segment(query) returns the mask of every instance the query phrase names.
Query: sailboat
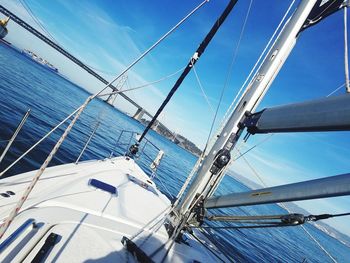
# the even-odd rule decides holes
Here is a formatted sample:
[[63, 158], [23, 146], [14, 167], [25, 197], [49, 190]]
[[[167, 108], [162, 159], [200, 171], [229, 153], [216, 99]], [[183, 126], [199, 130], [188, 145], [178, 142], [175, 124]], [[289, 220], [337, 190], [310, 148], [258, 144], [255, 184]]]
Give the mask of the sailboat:
[[[234, 260], [223, 254], [200, 230], [202, 225], [211, 220], [240, 223], [240, 227], [275, 227], [294, 226], [340, 215], [308, 215], [297, 214], [250, 216], [222, 215], [207, 216], [207, 211], [216, 208], [252, 205], [350, 195], [350, 175], [346, 174], [292, 184], [221, 196], [213, 195], [232, 160], [231, 153], [244, 131], [252, 135], [262, 133], [332, 131], [350, 130], [350, 98], [348, 94], [265, 109], [256, 113], [256, 109], [293, 48], [300, 34], [329, 15], [347, 6], [344, 1], [303, 0], [290, 18], [286, 21], [272, 45], [218, 134], [214, 138], [212, 146], [205, 150], [187, 179], [175, 200], [171, 200], [159, 190], [149, 174], [142, 170], [136, 161], [147, 143], [152, 144], [145, 136], [172, 96], [203, 53], [206, 47], [237, 2], [231, 0], [206, 37], [194, 53], [180, 77], [151, 121], [140, 136], [130, 131], [130, 145], [123, 156], [112, 155], [104, 160], [79, 162], [47, 167], [56, 152], [84, 110], [93, 99], [111, 94], [104, 94], [111, 82], [98, 93], [88, 97], [85, 102], [56, 127], [72, 118], [71, 122], [41, 167], [37, 170], [2, 179], [0, 189], [2, 197], [0, 210], [2, 221], [0, 229], [0, 262], [82, 262], [86, 261], [109, 262], [228, 262]], [[158, 45], [158, 41], [114, 79], [119, 78]], [[159, 153], [150, 166], [155, 173], [164, 154], [158, 147]], [[177, 24], [169, 33], [176, 29]]]

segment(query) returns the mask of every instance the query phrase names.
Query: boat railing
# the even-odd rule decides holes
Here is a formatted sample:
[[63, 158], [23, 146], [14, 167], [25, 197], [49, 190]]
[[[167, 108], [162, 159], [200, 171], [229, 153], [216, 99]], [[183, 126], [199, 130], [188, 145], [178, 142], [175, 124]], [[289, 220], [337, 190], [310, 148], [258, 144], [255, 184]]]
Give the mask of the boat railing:
[[[134, 131], [128, 130], [121, 130], [119, 135], [116, 141], [116, 143], [110, 155], [110, 157], [114, 157], [116, 152], [117, 154], [119, 150], [120, 151], [122, 151], [118, 153], [121, 154], [126, 155], [128, 152], [131, 145], [135, 143], [140, 135], [139, 133]], [[145, 138], [141, 145], [139, 146], [139, 150], [137, 155], [136, 158], [140, 158], [141, 155], [145, 156], [148, 160], [152, 161], [155, 159], [149, 155], [160, 152], [160, 148], [158, 147], [153, 143], [149, 140]]]
[[[144, 138], [139, 146], [139, 150], [137, 154], [132, 157], [139, 162], [145, 172], [149, 175], [152, 180], [156, 180], [162, 185], [160, 191], [172, 200], [174, 196], [167, 187], [159, 176], [157, 178], [157, 173], [160, 162], [163, 156], [164, 152], [152, 142], [146, 138]], [[139, 139], [140, 133], [134, 131], [128, 130], [122, 130], [117, 138], [116, 143], [109, 157], [112, 158], [121, 155], [128, 156], [129, 148]]]

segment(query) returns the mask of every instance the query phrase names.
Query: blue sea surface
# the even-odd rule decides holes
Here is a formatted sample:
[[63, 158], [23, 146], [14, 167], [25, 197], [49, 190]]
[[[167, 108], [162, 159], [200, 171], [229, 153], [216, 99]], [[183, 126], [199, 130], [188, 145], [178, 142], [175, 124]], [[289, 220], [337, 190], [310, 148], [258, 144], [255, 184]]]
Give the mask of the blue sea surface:
[[[31, 114], [0, 166], [0, 172], [9, 165], [39, 139], [83, 103], [90, 94], [88, 92], [24, 56], [19, 52], [0, 43], [0, 153], [2, 152], [25, 112], [31, 108]], [[225, 230], [207, 230], [210, 236], [224, 253], [239, 262], [333, 262], [320, 248], [300, 227], [288, 227], [284, 228]], [[144, 126], [123, 113], [100, 100], [94, 100], [87, 108], [49, 165], [52, 166], [75, 161], [99, 118], [102, 122], [81, 160], [101, 159], [108, 157], [113, 149], [119, 154], [123, 154], [128, 142], [127, 136], [120, 139], [126, 144], [115, 148], [116, 142], [122, 130], [141, 132]], [[152, 131], [146, 137], [166, 153], [155, 180], [161, 190], [168, 195], [167, 188], [172, 195], [176, 195], [196, 161], [196, 157], [158, 134]], [[10, 176], [39, 168], [66, 127], [66, 123], [16, 165], [7, 172], [5, 176]], [[350, 262], [350, 248], [311, 225], [307, 223], [306, 228], [338, 262]], [[282, 214], [287, 212], [278, 205], [263, 205], [238, 208], [220, 209], [211, 212], [216, 214], [225, 213], [240, 215]], [[249, 190], [246, 186], [227, 175], [215, 194], [224, 194]], [[149, 162], [143, 157], [138, 160], [143, 168], [150, 173]], [[157, 153], [148, 145], [145, 150], [152, 158]]]

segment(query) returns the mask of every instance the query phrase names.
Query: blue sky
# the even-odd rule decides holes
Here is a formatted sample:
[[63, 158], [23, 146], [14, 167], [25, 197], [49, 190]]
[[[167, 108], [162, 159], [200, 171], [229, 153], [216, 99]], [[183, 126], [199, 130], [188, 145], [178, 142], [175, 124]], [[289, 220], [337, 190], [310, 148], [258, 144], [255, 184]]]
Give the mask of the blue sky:
[[[196, 6], [200, 1], [105, 1], [25, 0], [35, 15], [55, 38], [59, 44], [89, 65], [100, 70], [102, 75], [109, 79], [116, 75]], [[302, 33], [296, 46], [274, 82], [259, 109], [266, 107], [324, 97], [344, 83], [343, 41], [343, 12], [338, 12], [320, 23]], [[335, 175], [349, 172], [349, 157], [350, 141], [348, 132], [326, 133], [283, 134], [274, 135], [265, 143], [245, 156], [264, 179], [269, 186]], [[129, 72], [129, 86], [132, 87], [152, 81], [174, 72], [185, 66], [195, 50], [227, 2], [211, 0], [144, 60]], [[288, 7], [291, 1], [253, 1], [251, 10], [232, 71], [229, 75], [230, 80], [219, 113], [219, 120], [224, 114]], [[197, 73], [212, 106], [216, 107], [240, 33], [250, 1], [240, 1], [196, 66]], [[180, 88], [159, 119], [173, 130], [187, 137], [202, 147], [208, 134], [213, 114], [202, 95], [194, 74], [191, 73]], [[27, 48], [39, 54], [58, 67], [60, 72], [93, 93], [103, 86], [66, 59], [11, 22], [7, 40], [22, 48]], [[127, 93], [150, 112], [155, 112], [176, 80], [176, 76], [146, 89]], [[340, 213], [348, 211], [350, 207], [350, 197], [344, 197], [324, 200], [301, 202], [297, 203], [313, 213]], [[0, 0], [0, 3], [31, 24], [35, 24], [18, 0]], [[231, 169], [253, 180], [257, 181], [250, 169], [240, 160], [233, 164]], [[350, 225], [346, 218], [325, 221], [350, 235]], [[118, 98], [114, 106], [132, 115], [136, 109]], [[263, 139], [265, 135], [251, 136], [247, 143], [242, 146], [243, 151]], [[341, 89], [336, 94], [344, 93], [346, 89]]]

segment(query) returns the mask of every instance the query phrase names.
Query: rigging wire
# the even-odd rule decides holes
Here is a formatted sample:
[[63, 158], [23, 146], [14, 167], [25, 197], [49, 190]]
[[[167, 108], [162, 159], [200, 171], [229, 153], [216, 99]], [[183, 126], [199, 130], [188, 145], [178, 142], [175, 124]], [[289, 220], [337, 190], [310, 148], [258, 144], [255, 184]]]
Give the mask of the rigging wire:
[[211, 136], [216, 120], [217, 115], [222, 101], [225, 90], [226, 89], [229, 77], [228, 76], [230, 75], [239, 47], [248, 18], [253, 0], [251, 0], [248, 9], [244, 22], [241, 29], [239, 40], [233, 52], [233, 55], [227, 75], [225, 83], [222, 88], [219, 101], [213, 118], [208, 136], [206, 142], [205, 146], [200, 157], [198, 158], [196, 163], [189, 175], [185, 181], [182, 187], [177, 195], [176, 201], [173, 206], [176, 206], [180, 200], [186, 189], [193, 177], [196, 173], [205, 155], [209, 145]]
[[39, 170], [35, 174], [32, 180], [22, 196], [16, 203], [16, 204], [11, 211], [9, 215], [3, 222], [0, 226], [0, 239], [1, 239], [10, 225], [13, 220], [17, 215], [26, 200], [36, 184], [48, 165], [59, 148], [69, 133], [73, 126], [80, 116], [83, 111], [91, 100], [93, 96], [89, 96], [74, 117], [73, 119], [59, 139], [46, 159], [41, 166]]
[[249, 226], [251, 225], [243, 226], [199, 226], [193, 228], [208, 229], [242, 229], [246, 229], [263, 228], [268, 228], [283, 227], [296, 226], [293, 224], [273, 224], [269, 225], [255, 225]]
[[[303, 228], [306, 232], [319, 246], [332, 260], [336, 262], [334, 258], [328, 253], [316, 239], [302, 226]], [[165, 246], [167, 244], [165, 244], [158, 249], [151, 254], [154, 255], [158, 252], [160, 248]], [[239, 158], [243, 156], [244, 160], [249, 164], [245, 157], [239, 152], [240, 154]], [[257, 175], [258, 175], [257, 172], [249, 165], [251, 169], [253, 169], [254, 173]], [[264, 185], [265, 185], [261, 178], [262, 177], [258, 177], [260, 181], [262, 181]], [[229, 227], [217, 227], [220, 228], [231, 228]], [[283, 207], [288, 211], [289, 211], [285, 206]], [[252, 150], [253, 149], [249, 149], [248, 151]], [[198, 77], [196, 73], [195, 72], [197, 78]], [[272, 226], [270, 227], [276, 227], [274, 226], [276, 225]], [[284, 225], [282, 226], [286, 226], [288, 225]], [[214, 228], [216, 227], [212, 227], [210, 228]], [[252, 147], [255, 148], [256, 146]], [[199, 80], [199, 78], [196, 79]], [[269, 139], [271, 137], [270, 135]], [[164, 256], [163, 260], [165, 258]], [[195, 201], [194, 203], [196, 203]], [[266, 227], [268, 227], [267, 225]], [[236, 226], [235, 228], [237, 228]], [[245, 226], [244, 228], [246, 228]]]
[[[166, 38], [172, 33], [191, 16], [197, 11], [205, 4], [209, 1], [208, 0], [204, 0], [174, 26], [167, 32], [163, 35], [153, 44], [145, 51], [130, 64], [120, 73], [113, 79], [108, 83], [99, 91], [93, 95], [91, 100], [97, 97], [109, 87], [118, 79], [122, 76], [149, 53], [156, 47]], [[81, 105], [70, 114], [68, 116], [45, 135], [36, 143], [31, 147], [23, 154], [19, 157], [10, 165], [1, 172], [0, 173], [0, 177], [13, 166], [30, 152], [39, 144], [45, 139], [49, 136], [59, 127], [69, 119], [83, 107], [83, 105]]]
[[[139, 236], [142, 232], [146, 230], [147, 226], [150, 229], [154, 228], [156, 225], [166, 217], [168, 213], [167, 213], [171, 206], [168, 206], [157, 215], [153, 218], [147, 223], [138, 231], [132, 236], [128, 239], [132, 240]], [[153, 222], [157, 221], [156, 222], [156, 223]], [[158, 219], [159, 218], [161, 219]]]
[[[233, 159], [233, 161], [235, 161], [241, 158], [242, 158], [249, 168], [258, 179], [264, 187], [268, 187], [267, 185], [259, 174], [253, 167], [249, 162], [244, 155], [245, 155], [249, 152], [269, 139], [275, 134], [273, 133], [269, 135], [271, 136], [265, 138], [253, 146], [243, 153], [238, 149], [235, 150], [239, 153], [239, 156]], [[302, 228], [306, 233], [320, 248], [326, 254], [330, 257], [333, 262], [337, 262], [330, 254], [313, 236], [305, 227], [305, 226], [301, 225]], [[347, 84], [345, 83], [344, 83], [338, 87], [326, 96], [327, 97], [331, 96], [333, 94], [342, 88]], [[290, 210], [282, 203], [278, 204], [283, 208], [290, 213]], [[348, 214], [350, 213], [343, 213], [345, 214], [334, 215], [337, 216], [350, 215]]]
[[308, 215], [306, 216], [302, 214], [293, 213], [289, 214], [267, 215], [242, 216], [230, 215], [229, 216], [225, 215], [214, 215], [206, 216], [207, 219], [211, 221], [219, 221], [239, 223], [249, 223], [253, 224], [257, 222], [263, 223], [267, 220], [279, 220], [283, 222], [299, 222], [304, 223], [310, 221], [317, 221], [331, 218], [336, 217], [349, 216], [350, 212], [346, 213], [336, 214], [328, 214]]
[[270, 136], [266, 137], [262, 140], [253, 146], [249, 148], [249, 149], [242, 153], [240, 152], [241, 150], [237, 148], [236, 150], [239, 152], [239, 156], [233, 159], [233, 161], [235, 161], [239, 159], [255, 148], [266, 142], [267, 140], [271, 139], [271, 137], [275, 134], [271, 133], [273, 134], [270, 134]]
[[[321, 250], [325, 252], [325, 253], [333, 262], [337, 262], [331, 254], [322, 246], [308, 230], [302, 225], [300, 225], [301, 227], [310, 238], [318, 245]], [[264, 187], [267, 187], [267, 185], [263, 180], [262, 178], [258, 173], [250, 164], [246, 158], [245, 158], [242, 154], [243, 158], [248, 166], [252, 171], [255, 176], [261, 181]], [[291, 211], [287, 208], [285, 204], [281, 203], [278, 204], [285, 209], [289, 213], [291, 213]], [[255, 228], [253, 227], [239, 227], [242, 228]]]
[[[177, 28], [206, 3], [209, 1], [205, 0], [200, 4], [188, 14], [159, 39], [137, 58], [127, 67], [118, 75], [98, 92], [93, 95], [89, 96], [85, 102], [75, 110], [63, 121], [59, 125], [61, 125], [70, 118], [76, 113], [75, 117], [73, 119], [66, 129], [63, 134], [57, 142], [55, 146], [50, 153], [41, 167], [33, 178], [25, 193], [6, 219], [0, 226], [0, 240], [8, 228], [32, 190], [35, 186], [38, 180], [50, 162], [60, 146], [70, 131], [72, 127], [78, 119], [80, 115], [85, 108], [89, 103], [89, 102], [95, 98], [110, 86], [114, 82], [122, 76], [157, 46]], [[23, 155], [14, 162], [2, 172], [1, 171], [0, 176], [17, 162], [37, 145], [54, 131], [57, 127], [53, 129], [47, 134], [42, 138]]]
[[[275, 37], [279, 31], [280, 33], [280, 28], [282, 27], [281, 31], [283, 30], [286, 25], [288, 21], [286, 23], [285, 21], [288, 16], [289, 13], [295, 2], [295, 0], [293, 0], [289, 6], [287, 10], [281, 20], [267, 44], [262, 52], [259, 57], [253, 68], [250, 72], [248, 76], [238, 92], [235, 97], [233, 101], [226, 112], [223, 118], [220, 126], [217, 133], [220, 133], [226, 123], [227, 123], [229, 115], [231, 114], [232, 110], [231, 110], [239, 96], [250, 79], [253, 73], [254, 73], [258, 70], [254, 70], [261, 64], [260, 62], [266, 52], [271, 45], [272, 42], [272, 45], [277, 41], [278, 37], [275, 38]], [[216, 138], [214, 136], [209, 144], [213, 144]], [[229, 166], [228, 164], [223, 172], [226, 172]], [[229, 162], [231, 163], [235, 160], [233, 159]], [[247, 88], [244, 92], [244, 93], [247, 92]], [[208, 146], [208, 142], [206, 146], [207, 148]]]
[[341, 85], [333, 91], [326, 96], [327, 97], [331, 96], [332, 95], [336, 92], [342, 88], [347, 84], [345, 83], [344, 83]]
[[347, 25], [347, 8], [348, 2], [347, 0], [344, 6], [344, 62], [345, 76], [346, 90], [349, 94], [350, 90], [349, 75], [348, 53], [348, 49], [347, 32], [348, 34]]
[[214, 109], [210, 102], [208, 97], [205, 92], [203, 87], [196, 70], [196, 68], [193, 64], [193, 71], [195, 75], [198, 85], [200, 88], [202, 95], [205, 99], [212, 113], [214, 113]]
[[6, 168], [2, 171], [0, 173], [0, 179], [4, 174], [4, 173], [8, 171], [11, 168], [24, 157], [30, 152], [39, 144], [48, 137], [57, 129], [73, 116], [75, 114], [84, 106], [82, 105], [75, 110], [63, 120], [53, 128], [47, 133], [38, 141], [33, 145], [25, 152], [19, 157], [11, 164]]
[[[129, 89], [115, 91], [108, 93], [104, 94], [100, 94], [99, 97], [107, 96], [110, 95], [122, 93], [135, 90], [140, 89], [156, 84], [172, 77], [176, 75], [180, 72], [184, 70], [185, 67], [183, 67], [172, 73], [157, 80], [149, 82], [133, 88], [127, 88]], [[127, 85], [130, 86], [131, 86], [129, 83], [129, 78], [127, 81]]]
[[[302, 226], [305, 231], [306, 232], [312, 237], [314, 241], [316, 241], [316, 245], [317, 243], [321, 249], [333, 260], [335, 259], [323, 248], [321, 244], [315, 240], [309, 232]], [[294, 2], [295, 1], [293, 1], [288, 10], [285, 16], [286, 16], [292, 6]], [[249, 165], [254, 172], [254, 174], [258, 175], [257, 174], [257, 172]], [[243, 154], [245, 154], [257, 146], [254, 146], [245, 153]], [[240, 155], [237, 159], [243, 156], [239, 151]], [[261, 178], [262, 177], [258, 177], [260, 181], [262, 181], [263, 182]], [[244, 158], [246, 162], [247, 162], [246, 158]], [[271, 136], [267, 138], [267, 139], [271, 137], [273, 134]], [[267, 184], [262, 183], [265, 185]], [[276, 30], [275, 34], [277, 32]], [[245, 85], [244, 83], [243, 87]], [[289, 210], [287, 209], [286, 209], [287, 211]], [[233, 103], [232, 106], [234, 103], [233, 101]]]
[[[35, 15], [31, 8], [30, 7], [26, 2], [25, 0], [18, 0], [30, 16], [34, 21], [47, 35], [51, 40], [52, 41], [58, 45], [59, 45], [59, 42], [57, 40], [46, 28]], [[102, 69], [100, 69], [90, 65], [90, 64], [83, 62], [89, 68], [99, 72], [102, 73], [112, 76], [116, 73], [115, 72], [109, 71]], [[80, 59], [80, 60], [84, 61], [81, 59]]]
[[267, 186], [259, 174], [254, 167], [250, 164], [245, 156], [241, 154], [242, 153], [238, 150], [240, 149], [237, 149], [238, 153], [240, 153], [240, 158], [241, 156], [248, 167], [249, 167], [256, 177], [257, 177], [264, 187], [268, 187]]
[[219, 29], [226, 19], [237, 2], [237, 0], [232, 0], [234, 1], [230, 1], [220, 16], [215, 22], [212, 26], [209, 32], [205, 37], [190, 59], [190, 60], [187, 64], [185, 69], [175, 83], [165, 99], [160, 106], [154, 116], [146, 127], [138, 140], [136, 144], [131, 147], [130, 152], [132, 154], [138, 150], [138, 145], [142, 140], [150, 129], [156, 120], [168, 103], [169, 101], [180, 86], [188, 74], [191, 70], [193, 66], [199, 59]]
[[[241, 153], [239, 149], [235, 148], [239, 154], [241, 154], [230, 162], [235, 161], [242, 157], [245, 162], [249, 168], [262, 184], [264, 187], [268, 187], [267, 185], [259, 174], [253, 167], [245, 157], [244, 155], [246, 154], [269, 139], [275, 134], [273, 133], [269, 135], [271, 136], [265, 138], [261, 141], [256, 144], [243, 153]], [[301, 227], [304, 231], [319, 247], [333, 262], [337, 262], [334, 258], [315, 238], [305, 227], [304, 225], [300, 225]], [[326, 96], [327, 97], [331, 96], [333, 94], [345, 86], [345, 83], [338, 87]], [[257, 228], [254, 226], [249, 226], [247, 227], [219, 227], [219, 229], [222, 228], [237, 228], [235, 229], [242, 228]], [[279, 203], [280, 206], [290, 213], [291, 212], [283, 203]], [[334, 215], [337, 216], [350, 215], [348, 214], [350, 213], [343, 213], [345, 214]], [[267, 226], [270, 227], [274, 227], [272, 226]], [[211, 227], [206, 227], [209, 228]]]
[[307, 234], [321, 249], [333, 262], [337, 263], [337, 261], [324, 247], [320, 244], [318, 240], [316, 240], [314, 236], [304, 227], [306, 226], [301, 225], [302, 228]]
[[[213, 119], [207, 139], [203, 152], [205, 154], [211, 141], [210, 141], [218, 113], [219, 110], [222, 102], [223, 97], [229, 83], [230, 77], [238, 52], [245, 29], [249, 16], [253, 0], [251, 0], [241, 29], [239, 39], [235, 48], [233, 54], [230, 65], [228, 70], [223, 88], [222, 88], [219, 100]], [[213, 141], [215, 138], [214, 136]]]
[[289, 6], [288, 8], [277, 27], [264, 49], [260, 55], [257, 61], [253, 67], [245, 81], [238, 92], [233, 101], [226, 112], [221, 123], [221, 126], [219, 130], [220, 132], [227, 121], [228, 117], [232, 111], [231, 109], [232, 109], [236, 102], [239, 96], [250, 79], [252, 75], [256, 72], [256, 68], [260, 65], [260, 62], [267, 50], [271, 45], [272, 41], [275, 39], [274, 44], [276, 41], [275, 37], [278, 32], [279, 32], [282, 25], [283, 25], [283, 29], [286, 24], [285, 21], [289, 13], [295, 2], [295, 0], [293, 0]]
[[222, 262], [226, 262], [215, 252], [213, 252], [215, 251], [201, 240], [193, 233], [191, 233], [191, 237], [192, 236], [201, 244], [206, 248], [217, 258]]

